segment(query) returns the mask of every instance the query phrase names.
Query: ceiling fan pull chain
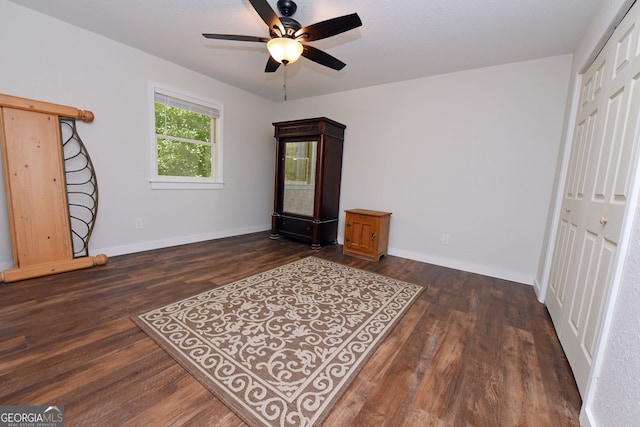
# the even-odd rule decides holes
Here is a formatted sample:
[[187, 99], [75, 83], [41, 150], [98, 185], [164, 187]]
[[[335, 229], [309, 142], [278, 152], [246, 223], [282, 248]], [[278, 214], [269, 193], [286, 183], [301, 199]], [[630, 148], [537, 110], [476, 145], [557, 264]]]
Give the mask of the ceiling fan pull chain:
[[284, 65], [284, 81], [283, 85], [284, 95], [284, 101], [287, 101], [287, 68], [285, 63]]

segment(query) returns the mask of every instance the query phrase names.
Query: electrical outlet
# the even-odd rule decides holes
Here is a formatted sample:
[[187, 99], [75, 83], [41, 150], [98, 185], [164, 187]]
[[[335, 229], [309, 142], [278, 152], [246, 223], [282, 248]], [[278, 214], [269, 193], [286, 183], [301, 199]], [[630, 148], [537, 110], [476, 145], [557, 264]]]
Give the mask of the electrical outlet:
[[135, 228], [139, 230], [143, 229], [143, 219], [141, 218], [136, 218], [135, 221]]
[[450, 238], [449, 234], [444, 233], [442, 234], [441, 243], [443, 245], [448, 245], [449, 243], [449, 238]]

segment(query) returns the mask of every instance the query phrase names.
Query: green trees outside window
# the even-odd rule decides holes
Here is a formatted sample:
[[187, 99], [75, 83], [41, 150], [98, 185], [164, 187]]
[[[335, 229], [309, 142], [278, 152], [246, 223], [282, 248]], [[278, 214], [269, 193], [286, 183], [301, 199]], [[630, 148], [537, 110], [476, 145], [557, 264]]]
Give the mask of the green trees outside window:
[[157, 175], [168, 177], [187, 177], [210, 178], [215, 175], [212, 169], [212, 147], [216, 133], [215, 128], [218, 119], [209, 115], [172, 106], [165, 103], [155, 102], [155, 120], [157, 168]]

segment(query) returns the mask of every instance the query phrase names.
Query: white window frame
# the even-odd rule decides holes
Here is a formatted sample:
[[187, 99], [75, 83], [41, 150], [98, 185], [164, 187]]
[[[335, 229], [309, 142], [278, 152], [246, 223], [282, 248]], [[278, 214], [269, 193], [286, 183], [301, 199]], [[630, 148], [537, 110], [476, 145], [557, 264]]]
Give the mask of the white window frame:
[[[152, 189], [222, 189], [224, 184], [222, 170], [222, 151], [223, 104], [213, 100], [178, 89], [172, 88], [156, 82], [150, 82], [149, 96], [150, 126], [151, 143], [150, 148], [150, 183]], [[212, 177], [208, 178], [194, 177], [169, 177], [159, 176], [157, 172], [157, 143], [155, 121], [155, 102], [156, 94], [164, 95], [184, 102], [198, 105], [208, 109], [214, 110], [218, 113], [217, 121], [212, 138]]]

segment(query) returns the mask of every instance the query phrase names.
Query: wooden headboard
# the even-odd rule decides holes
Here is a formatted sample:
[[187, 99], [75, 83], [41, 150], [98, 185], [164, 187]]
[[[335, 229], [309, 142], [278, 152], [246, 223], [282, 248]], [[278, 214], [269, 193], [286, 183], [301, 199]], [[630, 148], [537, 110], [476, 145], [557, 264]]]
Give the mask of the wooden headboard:
[[101, 265], [107, 262], [106, 255], [74, 257], [60, 125], [60, 117], [82, 120], [86, 122], [93, 122], [93, 113], [66, 106], [0, 94], [0, 135], [7, 202], [11, 233], [14, 268], [2, 272], [0, 277], [4, 283]]

